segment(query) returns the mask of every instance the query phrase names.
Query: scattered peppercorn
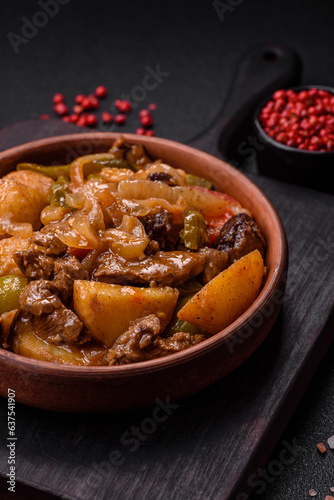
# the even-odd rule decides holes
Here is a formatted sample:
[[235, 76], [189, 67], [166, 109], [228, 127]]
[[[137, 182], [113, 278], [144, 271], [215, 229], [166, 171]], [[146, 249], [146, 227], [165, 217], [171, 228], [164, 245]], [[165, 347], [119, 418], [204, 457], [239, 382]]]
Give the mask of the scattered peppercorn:
[[77, 104], [73, 106], [73, 111], [74, 113], [79, 115], [80, 114], [84, 111], [84, 109], [82, 105], [78, 104]]
[[259, 117], [260, 123], [264, 130], [270, 137], [279, 142], [288, 146], [304, 150], [324, 152], [327, 151], [334, 151], [334, 95], [328, 91], [321, 89], [311, 88], [297, 92], [292, 89], [285, 90], [281, 89], [274, 92], [272, 97], [261, 110]]
[[56, 93], [56, 95], [55, 93], [52, 100], [54, 104], [63, 103], [65, 100], [64, 95], [60, 93]]
[[[99, 99], [105, 98], [108, 94], [107, 87], [103, 85], [100, 85], [95, 88], [94, 94], [85, 95], [83, 94], [77, 94], [74, 99], [75, 103], [72, 109], [72, 114], [70, 114], [70, 109], [65, 103], [65, 98], [63, 94], [59, 93], [54, 94], [52, 98], [54, 112], [65, 122], [75, 124], [81, 127], [95, 127], [98, 123], [98, 117], [93, 112], [99, 108]], [[114, 123], [121, 126], [125, 124], [127, 120], [127, 115], [131, 112], [132, 108], [131, 101], [124, 99], [115, 99], [114, 104], [115, 108], [120, 112], [114, 116], [109, 111], [102, 111], [100, 120], [104, 123]], [[141, 125], [137, 128], [136, 133], [140, 135], [155, 136], [155, 132], [151, 128], [153, 125], [153, 119], [150, 112], [157, 109], [157, 104], [151, 103], [146, 107], [149, 109], [142, 109], [138, 114]], [[48, 114], [42, 114], [39, 118], [44, 120], [52, 117]]]
[[125, 124], [127, 119], [126, 115], [122, 113], [120, 113], [115, 116], [114, 120], [116, 124], [121, 125]]
[[104, 123], [111, 123], [113, 120], [113, 115], [111, 113], [107, 112], [102, 112], [101, 114], [101, 118]]
[[95, 115], [91, 114], [87, 114], [86, 119], [86, 125], [89, 126], [94, 127], [97, 123], [97, 119]]
[[55, 104], [54, 108], [53, 108], [56, 114], [60, 116], [63, 116], [68, 114], [69, 112], [69, 108], [64, 103], [60, 102], [60, 103]]
[[78, 94], [75, 98], [75, 102], [78, 104], [81, 104], [83, 100], [86, 97], [82, 94]]
[[114, 104], [116, 109], [120, 111], [122, 113], [129, 113], [131, 110], [131, 105], [130, 101], [126, 100], [117, 99]]
[[107, 95], [107, 88], [103, 85], [99, 85], [101, 86], [96, 87], [95, 92], [96, 97], [101, 98], [105, 98]]
[[146, 115], [140, 116], [140, 122], [143, 127], [149, 127], [153, 125], [153, 121], [152, 117], [148, 114]]

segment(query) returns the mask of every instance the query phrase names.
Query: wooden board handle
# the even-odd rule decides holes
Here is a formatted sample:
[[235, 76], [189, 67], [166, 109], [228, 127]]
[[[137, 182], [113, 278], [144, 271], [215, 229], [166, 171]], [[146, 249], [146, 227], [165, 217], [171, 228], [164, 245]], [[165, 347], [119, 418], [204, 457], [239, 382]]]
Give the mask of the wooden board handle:
[[236, 141], [235, 136], [240, 134], [241, 129], [249, 128], [252, 115], [257, 104], [268, 95], [278, 88], [298, 85], [301, 72], [301, 61], [299, 57], [290, 47], [273, 42], [260, 44], [244, 54], [238, 64], [228, 92], [226, 100], [222, 109], [214, 123], [198, 137], [191, 141], [189, 145], [205, 151], [226, 160], [229, 158], [229, 153]]

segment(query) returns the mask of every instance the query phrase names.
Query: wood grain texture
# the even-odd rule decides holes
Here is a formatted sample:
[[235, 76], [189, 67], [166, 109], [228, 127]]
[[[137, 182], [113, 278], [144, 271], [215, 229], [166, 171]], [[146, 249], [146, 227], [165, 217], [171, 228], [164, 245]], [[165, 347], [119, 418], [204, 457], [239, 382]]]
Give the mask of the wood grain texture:
[[[334, 331], [332, 325], [324, 328], [333, 310], [334, 276], [332, 272], [334, 253], [334, 200], [332, 196], [255, 176], [254, 181], [264, 190], [280, 214], [288, 236], [290, 264], [285, 299], [277, 322], [259, 349], [236, 371], [198, 394], [179, 401], [178, 406], [166, 412], [150, 409], [109, 416], [76, 415], [58, 414], [17, 405], [17, 480], [23, 483], [32, 483], [41, 488], [49, 487], [52, 492], [62, 498], [124, 500], [132, 499], [203, 500], [239, 500], [247, 498], [246, 493], [251, 476], [267, 459], [298, 402], [332, 338]], [[5, 424], [7, 412], [7, 401], [2, 398], [0, 402], [0, 413], [3, 424], [0, 439], [0, 472], [5, 475], [7, 459]], [[158, 415], [160, 421], [153, 420]]]

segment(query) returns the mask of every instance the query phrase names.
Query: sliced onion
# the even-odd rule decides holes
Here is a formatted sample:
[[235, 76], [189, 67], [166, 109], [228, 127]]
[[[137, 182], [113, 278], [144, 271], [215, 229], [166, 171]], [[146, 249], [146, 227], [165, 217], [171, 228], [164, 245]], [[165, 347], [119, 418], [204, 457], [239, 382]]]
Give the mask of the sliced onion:
[[55, 222], [61, 221], [69, 211], [69, 210], [62, 207], [58, 207], [49, 205], [43, 209], [41, 213], [40, 218], [41, 221], [44, 226], [50, 223]]
[[104, 238], [108, 243], [111, 250], [115, 253], [128, 260], [141, 260], [144, 256], [144, 252], [150, 240], [149, 240], [148, 236], [142, 237], [138, 237], [125, 231], [117, 229], [109, 229], [105, 231]]
[[169, 174], [176, 185], [182, 186], [186, 186], [186, 179], [184, 170], [174, 168], [169, 165], [165, 164], [158, 160], [152, 164], [147, 168], [143, 170], [138, 171], [135, 176], [138, 179], [146, 179], [149, 174], [159, 172], [163, 172]]
[[180, 187], [177, 186], [172, 189], [184, 198], [188, 206], [199, 211], [204, 215], [213, 216], [217, 217], [222, 215], [226, 209], [226, 200], [222, 197], [214, 195], [210, 190], [203, 188], [199, 188], [194, 186], [190, 186]]
[[133, 200], [144, 200], [152, 198], [159, 198], [164, 199], [170, 203], [174, 204], [177, 202], [179, 195], [173, 188], [162, 182], [156, 182], [148, 180], [138, 179], [140, 180], [135, 180], [123, 181], [119, 183], [118, 188], [116, 195], [122, 198]]
[[[84, 169], [85, 165], [89, 168], [90, 172], [85, 171], [86, 175], [95, 171], [101, 170], [103, 167], [103, 160], [114, 159], [115, 155], [108, 153], [98, 153], [79, 157], [72, 162], [70, 170], [70, 176], [72, 187], [73, 192], [80, 190], [84, 185]], [[99, 166], [99, 159], [102, 162]]]
[[104, 181], [114, 183], [119, 183], [119, 182], [124, 180], [131, 179], [134, 177], [134, 173], [132, 170], [124, 168], [119, 168], [113, 167], [115, 168], [104, 168], [102, 169], [100, 174], [103, 178]]

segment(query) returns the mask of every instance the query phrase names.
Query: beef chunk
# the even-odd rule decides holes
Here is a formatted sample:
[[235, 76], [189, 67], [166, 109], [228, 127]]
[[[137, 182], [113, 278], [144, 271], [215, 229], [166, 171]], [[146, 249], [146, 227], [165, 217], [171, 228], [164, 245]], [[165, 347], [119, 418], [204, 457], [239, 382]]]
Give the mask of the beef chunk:
[[79, 260], [75, 256], [67, 255], [60, 259], [56, 259], [54, 265], [55, 276], [54, 277], [54, 282], [59, 290], [63, 301], [65, 302], [70, 299], [73, 293], [73, 285], [75, 280], [85, 280], [89, 279], [89, 275], [88, 271], [84, 269]]
[[172, 176], [166, 172], [152, 172], [154, 173], [150, 173], [147, 177], [148, 180], [155, 181], [163, 182], [169, 185], [170, 186], [174, 186], [176, 185], [172, 178]]
[[225, 223], [221, 230], [219, 235], [214, 244], [214, 248], [227, 253], [228, 257], [227, 265], [229, 266], [234, 262], [253, 250], [258, 249], [263, 257], [265, 253], [266, 245], [265, 241], [255, 221], [245, 213], [241, 213], [234, 216]]
[[52, 276], [54, 269], [54, 258], [47, 255], [37, 250], [25, 250], [14, 253], [13, 257], [16, 263], [21, 271], [27, 278], [37, 280], [48, 280]]
[[226, 253], [212, 248], [204, 247], [198, 252], [201, 254], [205, 254], [206, 260], [202, 275], [201, 277], [204, 284], [208, 283], [210, 281], [223, 270], [227, 267], [227, 263], [228, 257]]
[[32, 317], [32, 325], [35, 332], [39, 337], [44, 338], [53, 343], [58, 344], [64, 342], [76, 343], [80, 342], [80, 337], [83, 325], [75, 313], [61, 305], [61, 306], [48, 315], [36, 316]]
[[11, 333], [11, 329], [16, 318], [18, 311], [18, 309], [14, 309], [14, 310], [4, 313], [0, 315], [0, 347], [4, 348], [6, 349], [10, 347], [9, 338]]
[[183, 251], [175, 251], [169, 252], [159, 251], [154, 255], [140, 261], [131, 262], [111, 252], [106, 252], [98, 256], [96, 260], [96, 268], [93, 274], [94, 279], [110, 283], [126, 285], [131, 284], [146, 285], [144, 284], [177, 286], [187, 280], [197, 275], [203, 271], [206, 261], [206, 257], [204, 253], [195, 253]]
[[84, 280], [89, 279], [89, 275], [88, 271], [84, 269], [80, 262], [75, 256], [67, 255], [61, 258], [59, 257], [47, 255], [37, 250], [29, 250], [14, 253], [14, 258], [18, 266], [24, 275], [30, 279], [37, 280], [52, 280], [58, 291], [57, 294], [61, 296], [64, 303], [71, 298], [73, 291], [73, 284], [76, 279]]
[[37, 316], [41, 316], [43, 314], [49, 314], [63, 305], [57, 295], [58, 289], [56, 285], [51, 281], [41, 280], [37, 280], [29, 283], [23, 290], [20, 299], [20, 307], [23, 312]]
[[204, 336], [178, 332], [171, 337], [166, 339], [159, 336], [161, 328], [159, 318], [154, 315], [150, 315], [143, 318], [139, 318], [131, 323], [129, 329], [116, 340], [113, 346], [109, 351], [108, 356], [109, 365], [120, 365], [143, 361], [161, 357], [183, 350], [204, 340]]
[[179, 232], [182, 226], [176, 225], [173, 220], [173, 215], [166, 210], [161, 208], [152, 213], [142, 217], [137, 217], [142, 223], [147, 234], [150, 239], [155, 241], [159, 244], [159, 248], [166, 251], [174, 249], [179, 238]]
[[62, 242], [56, 235], [58, 228], [57, 222], [53, 224], [50, 224], [44, 227], [39, 231], [34, 233], [33, 237], [33, 241], [38, 245], [45, 248], [45, 253], [50, 254], [59, 255], [67, 250], [67, 245]]
[[[23, 313], [31, 316], [31, 320], [34, 330], [39, 337], [45, 338], [56, 344], [64, 341], [74, 343], [80, 342], [80, 337], [83, 327], [83, 325], [75, 313], [65, 307], [58, 296], [59, 290], [55, 282], [44, 280], [37, 280], [29, 283], [24, 289], [21, 295], [20, 302], [20, 306]], [[88, 340], [85, 336], [84, 341]]]

